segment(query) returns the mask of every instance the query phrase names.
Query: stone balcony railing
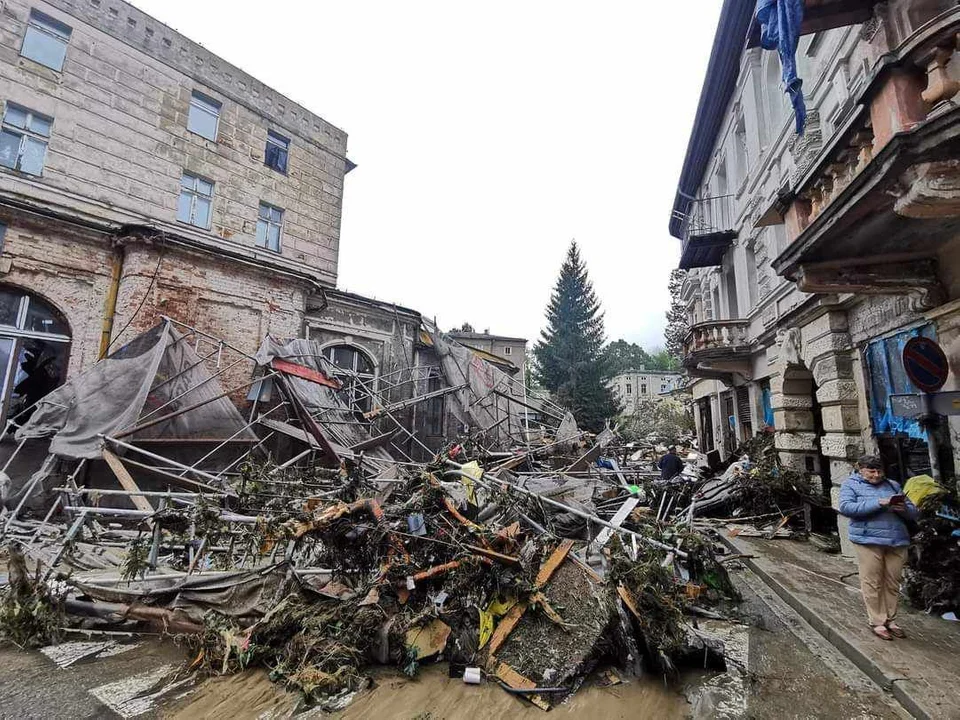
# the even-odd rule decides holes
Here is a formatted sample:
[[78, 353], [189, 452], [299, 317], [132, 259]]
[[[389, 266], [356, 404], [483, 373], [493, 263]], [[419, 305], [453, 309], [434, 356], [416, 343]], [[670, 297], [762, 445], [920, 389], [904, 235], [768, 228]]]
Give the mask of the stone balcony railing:
[[691, 327], [685, 342], [685, 356], [698, 364], [701, 360], [737, 360], [750, 353], [751, 340], [748, 336], [749, 321], [742, 319], [732, 319], [699, 323]]

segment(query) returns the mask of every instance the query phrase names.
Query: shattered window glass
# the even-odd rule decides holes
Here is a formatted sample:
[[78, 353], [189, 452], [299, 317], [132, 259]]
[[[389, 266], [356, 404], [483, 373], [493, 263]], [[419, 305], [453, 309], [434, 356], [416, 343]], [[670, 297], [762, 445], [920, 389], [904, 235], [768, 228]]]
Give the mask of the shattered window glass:
[[72, 32], [71, 28], [55, 19], [36, 10], [31, 10], [28, 24], [20, 52], [21, 56], [25, 57], [57, 71], [62, 70], [68, 43]]
[[32, 298], [28, 302], [27, 311], [25, 319], [24, 329], [29, 331], [65, 335], [69, 334], [68, 327], [56, 316], [51, 308]]

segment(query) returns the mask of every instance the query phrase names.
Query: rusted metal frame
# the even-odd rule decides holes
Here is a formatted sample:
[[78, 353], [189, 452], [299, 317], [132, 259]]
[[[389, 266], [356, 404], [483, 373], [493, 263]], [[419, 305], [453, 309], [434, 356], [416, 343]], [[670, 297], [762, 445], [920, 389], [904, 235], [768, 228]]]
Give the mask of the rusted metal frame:
[[[148, 418], [184, 397], [190, 393], [208, 383], [238, 364], [244, 361], [242, 358], [232, 364], [216, 372], [209, 377], [164, 403], [137, 420], [141, 423]], [[247, 387], [263, 379], [263, 376], [243, 385], [222, 394], [225, 395], [236, 390]], [[123, 433], [127, 434], [136, 430], [124, 430]], [[221, 395], [204, 402], [209, 402], [222, 396]], [[155, 424], [155, 421], [150, 421], [150, 424]], [[193, 409], [192, 406], [187, 409]], [[163, 416], [164, 419], [169, 416]]]
[[[263, 378], [258, 378], [224, 391], [219, 394], [149, 421], [131, 427], [116, 434], [113, 438], [122, 438], [156, 425], [160, 423], [174, 418], [228, 396], [232, 393], [244, 389], [257, 382]], [[263, 377], [273, 377], [278, 375], [278, 373], [273, 373]], [[165, 407], [168, 403], [160, 407]]]
[[290, 375], [337, 390], [342, 389], [342, 383], [334, 378], [330, 378], [326, 374], [303, 365], [297, 364], [281, 358], [273, 358], [270, 363], [271, 368], [281, 373]]

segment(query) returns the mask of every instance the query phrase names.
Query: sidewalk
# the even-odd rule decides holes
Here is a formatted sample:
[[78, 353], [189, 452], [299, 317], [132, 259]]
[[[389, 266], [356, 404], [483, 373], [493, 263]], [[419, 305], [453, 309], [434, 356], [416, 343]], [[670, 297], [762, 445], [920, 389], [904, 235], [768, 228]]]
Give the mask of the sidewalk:
[[899, 702], [915, 717], [933, 720], [960, 718], [960, 625], [915, 611], [903, 601], [898, 620], [909, 635], [908, 639], [889, 642], [875, 637], [868, 627], [860, 594], [856, 565], [839, 556], [822, 553], [808, 543], [780, 539], [730, 538], [724, 529], [719, 535], [734, 552], [756, 556], [743, 561], [819, 632], [871, 678], [883, 687], [891, 690]]

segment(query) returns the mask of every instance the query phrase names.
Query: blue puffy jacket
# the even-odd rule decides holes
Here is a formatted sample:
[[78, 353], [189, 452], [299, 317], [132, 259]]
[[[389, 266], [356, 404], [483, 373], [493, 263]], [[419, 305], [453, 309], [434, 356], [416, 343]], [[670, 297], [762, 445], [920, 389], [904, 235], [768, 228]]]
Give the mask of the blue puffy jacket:
[[878, 504], [880, 499], [902, 493], [901, 486], [892, 480], [886, 479], [877, 485], [871, 484], [858, 473], [853, 473], [842, 485], [839, 497], [839, 512], [850, 519], [849, 538], [852, 543], [867, 545], [878, 545], [899, 547], [910, 545], [910, 535], [905, 520], [915, 520], [918, 514], [917, 508], [909, 499], [905, 498], [906, 509], [900, 514]]

